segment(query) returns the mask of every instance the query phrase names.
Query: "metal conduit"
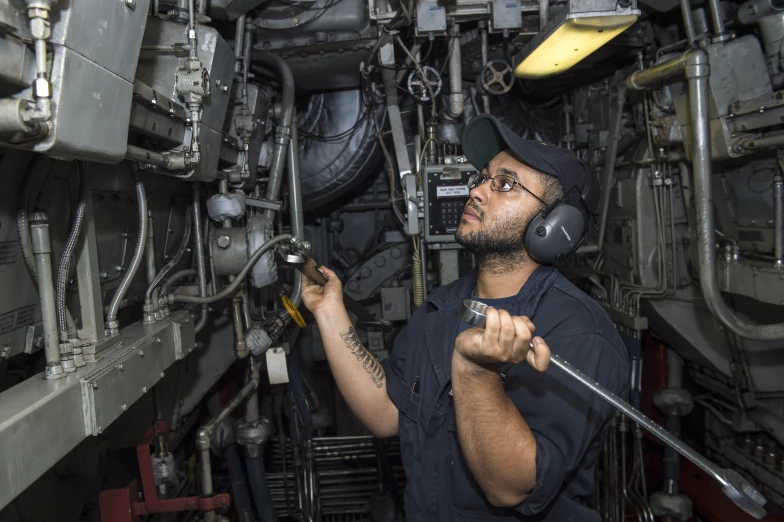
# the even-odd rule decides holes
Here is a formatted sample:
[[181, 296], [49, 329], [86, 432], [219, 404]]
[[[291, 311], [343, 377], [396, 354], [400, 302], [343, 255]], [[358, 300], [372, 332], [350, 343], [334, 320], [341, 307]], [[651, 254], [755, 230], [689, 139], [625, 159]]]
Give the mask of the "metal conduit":
[[725, 303], [718, 284], [716, 260], [715, 235], [710, 135], [709, 126], [709, 82], [710, 70], [708, 53], [702, 49], [690, 49], [679, 57], [650, 68], [630, 74], [626, 82], [628, 87], [637, 90], [644, 90], [685, 74], [688, 84], [692, 137], [692, 158], [696, 205], [699, 276], [702, 294], [712, 315], [730, 330], [741, 337], [758, 340], [773, 340], [784, 339], [784, 323], [768, 325], [757, 325], [741, 320]]

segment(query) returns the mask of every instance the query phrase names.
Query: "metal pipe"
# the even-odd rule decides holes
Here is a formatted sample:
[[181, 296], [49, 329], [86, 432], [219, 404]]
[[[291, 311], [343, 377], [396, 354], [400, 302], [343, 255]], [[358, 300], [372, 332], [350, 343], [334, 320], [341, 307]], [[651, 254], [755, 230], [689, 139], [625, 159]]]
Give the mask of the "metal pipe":
[[[243, 55], [244, 47], [245, 29], [246, 15], [244, 14], [238, 17], [235, 24], [235, 37], [234, 46], [235, 58], [238, 62]], [[235, 63], [235, 74], [240, 72], [238, 64]]]
[[[153, 284], [156, 279], [157, 271], [155, 255], [154, 230], [154, 220], [148, 212], [148, 230], [146, 242], [145, 253], [148, 290], [152, 288], [151, 297], [151, 303], [145, 303], [145, 306], [151, 306], [149, 312], [153, 314], [157, 306], [157, 291]], [[146, 312], [145, 317], [145, 322], [147, 322], [148, 317]], [[153, 316], [151, 322], [155, 322], [156, 317]]]
[[64, 376], [64, 369], [61, 362], [55, 305], [55, 295], [51, 269], [51, 248], [47, 218], [45, 213], [35, 213], [32, 217], [31, 231], [32, 239], [32, 245], [38, 276], [38, 288], [41, 305], [46, 362], [45, 379], [58, 379]]
[[248, 355], [248, 349], [244, 333], [242, 313], [242, 299], [241, 295], [235, 295], [232, 299], [232, 315], [235, 334], [235, 342], [234, 346], [236, 357], [239, 359], [245, 359]]
[[717, 36], [723, 35], [725, 32], [725, 27], [720, 7], [719, 0], [707, 0], [708, 5], [711, 17], [712, 24], [714, 29], [714, 34]]
[[198, 297], [179, 295], [172, 295], [169, 300], [176, 302], [204, 304], [208, 304], [216, 302], [231, 295], [237, 288], [248, 273], [262, 255], [268, 250], [279, 243], [290, 240], [294, 237], [289, 234], [280, 234], [264, 244], [255, 251], [241, 271], [237, 275], [234, 281], [224, 288], [221, 292], [208, 297]]
[[784, 145], [784, 134], [773, 134], [771, 135], [763, 135], [762, 137], [745, 140], [736, 145], [736, 152], [751, 151], [766, 149], [777, 148]]
[[133, 255], [128, 269], [115, 292], [107, 313], [106, 322], [106, 327], [113, 336], [118, 333], [119, 324], [117, 320], [117, 315], [121, 302], [124, 298], [141, 264], [142, 258], [144, 253], [147, 233], [147, 224], [148, 210], [146, 194], [143, 183], [136, 173], [135, 177], [136, 181], [135, 186], [138, 203], [138, 213], [139, 217], [137, 235], [137, 240]]
[[[149, 284], [145, 294], [145, 303], [153, 302], [158, 307], [158, 301], [157, 297], [153, 299], [153, 292], [158, 293], [156, 288], [172, 269], [180, 262], [186, 251], [190, 239], [192, 220], [192, 213], [186, 211], [183, 236], [177, 251], [170, 261], [157, 273]], [[161, 292], [161, 295], [166, 295], [166, 292]], [[152, 226], [152, 219], [149, 224]], [[152, 236], [152, 230], [149, 235]]]
[[[304, 240], [304, 218], [300, 170], [297, 122], [296, 112], [293, 116], [292, 133], [291, 140], [288, 152], [288, 159], [287, 172], [288, 176], [290, 216], [292, 234], [300, 240]], [[294, 285], [292, 289], [290, 298], [295, 307], [299, 306], [301, 302], [301, 277], [295, 274], [294, 281]]]
[[549, 19], [549, 0], [538, 0], [539, 12], [539, 29], [542, 30], [547, 23]]
[[[277, 71], [281, 84], [282, 95], [281, 100], [281, 113], [280, 124], [276, 130], [274, 155], [266, 193], [266, 200], [277, 200], [281, 185], [283, 169], [285, 165], [287, 148], [290, 140], [294, 109], [294, 90], [295, 86], [293, 74], [287, 63], [281, 58], [271, 53], [261, 52], [256, 57], [257, 61], [272, 67]], [[271, 209], [265, 209], [264, 215], [269, 221], [273, 218], [275, 211]]]
[[693, 45], [696, 37], [694, 23], [691, 9], [690, 0], [680, 0], [680, 5], [686, 37], [689, 46]]
[[69, 274], [71, 258], [75, 250], [78, 238], [81, 231], [85, 216], [87, 199], [89, 196], [88, 185], [81, 174], [81, 170], [77, 161], [77, 169], [79, 169], [81, 186], [79, 200], [74, 217], [72, 228], [65, 246], [63, 254], [60, 261], [56, 283], [56, 305], [58, 328], [61, 342], [67, 342], [69, 338], [76, 336], [76, 331], [75, 324], [73, 329], [69, 332], [67, 317], [67, 311], [65, 299], [66, 295], [66, 286]]
[[694, 181], [696, 201], [699, 269], [700, 284], [704, 298], [711, 313], [729, 329], [741, 337], [758, 340], [775, 340], [784, 338], [784, 323], [765, 325], [752, 324], [741, 320], [731, 311], [725, 302], [719, 288], [717, 279], [713, 193], [711, 161], [711, 146], [709, 130], [709, 88], [708, 81], [710, 72], [707, 52], [700, 50], [691, 51], [691, 56], [699, 59], [690, 62], [686, 69], [686, 75], [689, 86], [689, 98], [691, 117], [694, 175]]
[[[205, 259], [200, 209], [200, 184], [194, 183], [192, 188], [193, 196], [193, 201], [192, 206], [193, 212], [194, 242], [198, 279], [199, 293], [200, 297], [207, 297], [207, 291]], [[195, 324], [195, 332], [198, 333], [203, 329], [207, 322], [208, 308], [208, 304], [202, 304], [199, 321]]]
[[462, 116], [464, 105], [462, 82], [462, 64], [461, 49], [459, 37], [459, 24], [454, 24], [452, 28], [452, 34], [451, 53], [449, 61], [449, 77], [450, 92], [448, 96], [448, 101], [446, 114], [450, 119], [457, 120]]
[[163, 154], [148, 150], [132, 145], [127, 145], [125, 159], [132, 161], [149, 164], [173, 171], [181, 170], [185, 170], [185, 158], [184, 153], [180, 152]]
[[181, 279], [187, 277], [191, 277], [197, 275], [197, 270], [193, 269], [183, 269], [172, 274], [161, 286], [161, 295], [168, 295], [168, 288]]
[[784, 178], [779, 174], [773, 180], [773, 200], [774, 216], [775, 238], [774, 254], [776, 257], [776, 268], [784, 268]]
[[780, 269], [784, 267], [784, 179], [780, 174], [774, 177], [774, 225], [775, 229], [774, 236], [774, 245], [775, 267]]
[[[482, 69], [487, 65], [489, 60], [488, 55], [488, 36], [486, 26], [484, 22], [480, 22], [481, 46], [481, 51]], [[490, 101], [488, 93], [483, 93], [481, 97], [484, 111], [486, 113], [490, 113]], [[540, 20], [542, 16], [542, 5], [545, 5], [544, 11], [545, 23], [548, 15], [549, 4], [549, 0], [540, 0]], [[541, 27], [541, 21], [540, 23], [540, 29]]]

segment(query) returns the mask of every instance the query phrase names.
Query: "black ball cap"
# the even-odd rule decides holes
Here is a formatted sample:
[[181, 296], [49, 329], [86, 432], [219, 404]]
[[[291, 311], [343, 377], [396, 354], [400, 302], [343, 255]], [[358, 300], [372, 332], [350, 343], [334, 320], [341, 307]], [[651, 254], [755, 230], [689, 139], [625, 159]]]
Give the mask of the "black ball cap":
[[600, 193], [598, 180], [594, 172], [573, 152], [567, 149], [541, 141], [525, 139], [521, 137], [493, 116], [488, 114], [480, 114], [472, 119], [466, 126], [462, 134], [462, 146], [465, 156], [480, 173], [498, 153], [507, 150], [523, 163], [540, 172], [557, 177], [561, 184], [567, 202], [595, 215], [598, 209]]

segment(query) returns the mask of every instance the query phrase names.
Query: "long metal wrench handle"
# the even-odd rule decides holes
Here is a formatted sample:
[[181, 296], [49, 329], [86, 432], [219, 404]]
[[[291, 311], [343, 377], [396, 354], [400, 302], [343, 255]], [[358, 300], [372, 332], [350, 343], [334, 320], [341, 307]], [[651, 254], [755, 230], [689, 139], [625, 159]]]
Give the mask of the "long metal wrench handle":
[[[718, 481], [727, 496], [748, 513], [759, 520], [767, 514], [762, 508], [767, 502], [763, 495], [737, 473], [731, 470], [721, 468], [701, 455], [612, 392], [580, 371], [558, 355], [551, 353], [551, 362], [571, 377], [585, 386], [657, 437]], [[484, 328], [485, 322], [486, 305], [473, 300], [465, 300], [461, 315], [461, 319], [478, 328]]]

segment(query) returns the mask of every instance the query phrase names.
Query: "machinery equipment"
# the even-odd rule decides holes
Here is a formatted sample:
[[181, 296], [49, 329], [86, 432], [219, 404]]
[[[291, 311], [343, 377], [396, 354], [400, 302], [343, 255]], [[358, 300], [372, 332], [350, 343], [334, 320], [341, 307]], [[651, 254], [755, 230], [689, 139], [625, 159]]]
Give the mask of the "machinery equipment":
[[0, 385], [0, 520], [240, 520], [402, 520], [405, 478], [397, 440], [376, 440], [361, 426], [336, 389], [316, 322], [302, 304], [300, 272], [318, 282], [320, 263], [337, 273], [361, 343], [380, 361], [388, 357], [401, 330], [432, 293], [476, 268], [476, 259], [455, 239], [474, 170], [462, 152], [461, 133], [471, 117], [490, 112], [524, 137], [569, 148], [594, 170], [601, 183], [601, 203], [590, 235], [558, 268], [608, 312], [627, 348], [632, 367], [629, 396], [611, 399], [622, 410], [610, 421], [589, 504], [607, 522], [674, 520], [737, 521], [749, 516], [717, 492], [722, 488], [753, 515], [784, 516], [784, 249], [784, 6], [777, 0], [461, 0], [455, 3], [423, 0], [0, 0]]

